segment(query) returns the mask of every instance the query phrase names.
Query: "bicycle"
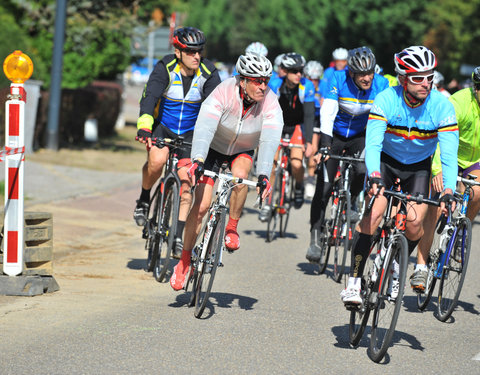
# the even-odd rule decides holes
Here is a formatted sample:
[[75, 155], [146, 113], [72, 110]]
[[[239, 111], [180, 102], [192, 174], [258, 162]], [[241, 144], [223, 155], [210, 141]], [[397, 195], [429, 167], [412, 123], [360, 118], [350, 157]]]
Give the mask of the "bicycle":
[[[226, 222], [226, 218], [228, 213], [228, 204], [231, 191], [236, 184], [244, 184], [251, 187], [257, 187], [259, 183], [244, 179], [235, 177], [230, 174], [218, 173], [206, 170], [203, 175], [214, 178], [218, 178], [218, 184], [216, 190], [215, 197], [208, 211], [208, 215], [209, 219], [205, 222], [201, 231], [202, 235], [200, 243], [193, 248], [191, 260], [192, 267], [184, 289], [188, 292], [189, 284], [192, 283], [192, 287], [189, 306], [195, 306], [194, 316], [197, 318], [201, 317], [207, 304], [211, 291], [217, 268], [223, 266], [222, 255], [225, 248], [224, 242]], [[254, 206], [258, 207], [260, 204], [260, 195]]]
[[439, 283], [436, 319], [445, 322], [451, 316], [457, 304], [461, 291], [467, 270], [472, 238], [472, 225], [466, 215], [469, 199], [472, 192], [472, 186], [479, 186], [480, 182], [472, 181], [477, 176], [469, 175], [469, 179], [458, 177], [458, 181], [464, 183], [465, 189], [463, 193], [455, 192], [455, 197], [459, 205], [456, 217], [449, 209], [447, 216], [442, 216], [438, 219], [432, 245], [427, 263], [428, 269], [426, 286], [424, 292], [417, 295], [417, 307], [422, 311], [427, 307], [433, 293], [437, 279]]
[[147, 259], [147, 271], [152, 272], [156, 280], [161, 283], [164, 280], [167, 273], [175, 237], [178, 219], [180, 200], [180, 191], [181, 183], [177, 173], [178, 167], [178, 155], [175, 150], [184, 147], [189, 147], [192, 143], [184, 141], [180, 136], [175, 139], [154, 139], [154, 144], [158, 146], [165, 146], [170, 149], [169, 156], [166, 165], [166, 172], [159, 182], [150, 201], [150, 207], [153, 207], [147, 220], [143, 230], [143, 236], [146, 240], [145, 248], [148, 252]]
[[294, 197], [294, 180], [291, 173], [290, 154], [290, 148], [301, 148], [301, 145], [290, 143], [290, 138], [282, 138], [280, 142], [278, 160], [275, 172], [275, 181], [272, 187], [272, 192], [269, 200], [269, 204], [271, 208], [267, 220], [266, 242], [271, 242], [274, 238], [274, 233], [276, 232], [277, 222], [279, 225], [279, 237], [285, 237], [290, 211]]
[[359, 152], [352, 157], [337, 155], [330, 155], [330, 158], [335, 159], [340, 161], [337, 175], [334, 182], [331, 198], [330, 218], [325, 218], [320, 237], [321, 241], [320, 245], [321, 249], [321, 254], [319, 264], [319, 274], [324, 273], [327, 266], [331, 247], [334, 246], [335, 250], [334, 255], [333, 278], [336, 282], [340, 282], [344, 273], [347, 254], [350, 248], [351, 244], [352, 235], [355, 223], [352, 222], [352, 215], [350, 185], [351, 175], [354, 163], [364, 162], [364, 158], [359, 158]]
[[[408, 202], [425, 203], [438, 206], [440, 202], [423, 198], [423, 196], [400, 193], [400, 181], [397, 179], [392, 190], [385, 190], [383, 194], [387, 199], [387, 207], [382, 225], [373, 236], [370, 254], [365, 267], [367, 271], [362, 277], [362, 290], [363, 304], [356, 308], [350, 306], [349, 337], [350, 343], [354, 348], [360, 342], [367, 324], [370, 313], [373, 310], [369, 348], [369, 357], [375, 362], [380, 362], [385, 355], [391, 343], [400, 311], [404, 292], [408, 261], [408, 247], [407, 240], [404, 234], [406, 223]], [[391, 289], [394, 281], [394, 260], [398, 267], [398, 294], [395, 296]], [[375, 194], [370, 201], [365, 214], [370, 211], [376, 196]], [[398, 209], [393, 217], [392, 213], [394, 208]]]

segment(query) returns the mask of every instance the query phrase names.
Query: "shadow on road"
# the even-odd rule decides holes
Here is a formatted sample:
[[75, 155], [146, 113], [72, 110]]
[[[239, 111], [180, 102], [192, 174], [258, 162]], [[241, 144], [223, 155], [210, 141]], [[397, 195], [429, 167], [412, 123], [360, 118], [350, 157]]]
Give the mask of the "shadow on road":
[[[480, 311], [475, 308], [474, 304], [462, 301], [458, 301], [455, 309], [452, 315], [446, 323], [454, 323], [455, 319], [453, 315], [460, 309], [462, 309], [466, 312], [476, 315], [480, 315]], [[417, 296], [404, 296], [403, 304], [407, 312], [421, 313], [417, 306]], [[437, 305], [438, 297], [432, 296], [430, 301], [426, 309], [422, 312], [432, 312], [436, 317], [437, 311]]]
[[[253, 234], [254, 234], [258, 237], [256, 238], [262, 239], [266, 242], [266, 230], [245, 230], [242, 232], [248, 235]], [[283, 238], [291, 238], [296, 239], [298, 238], [297, 234], [287, 232]], [[280, 238], [278, 234], [278, 229], [275, 234], [273, 242], [278, 239]], [[266, 223], [265, 226], [266, 228]]]
[[146, 268], [146, 259], [130, 259], [128, 263], [127, 264], [127, 268], [134, 270], [141, 270]]
[[[235, 294], [227, 293], [211, 293], [206, 307], [206, 315], [204, 312], [202, 319], [207, 319], [214, 315], [215, 311], [215, 308], [232, 308], [234, 301], [238, 301], [238, 307], [243, 310], [253, 310], [253, 306], [258, 300], [254, 298]], [[175, 302], [168, 305], [170, 307], [178, 308], [189, 304], [191, 292], [187, 293], [183, 293], [177, 296]]]

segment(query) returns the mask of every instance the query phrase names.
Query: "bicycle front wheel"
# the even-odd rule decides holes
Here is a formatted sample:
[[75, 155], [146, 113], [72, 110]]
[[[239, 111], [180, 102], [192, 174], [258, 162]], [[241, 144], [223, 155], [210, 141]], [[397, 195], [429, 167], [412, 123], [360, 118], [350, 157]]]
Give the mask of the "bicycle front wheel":
[[[387, 252], [380, 271], [374, 292], [378, 292], [374, 305], [374, 313], [372, 321], [369, 356], [375, 362], [381, 362], [391, 343], [400, 311], [404, 292], [408, 261], [408, 247], [406, 237], [402, 234], [396, 234], [391, 240], [387, 242]], [[394, 278], [394, 268], [398, 267], [397, 271], [398, 279]], [[398, 264], [394, 267], [395, 261]]]
[[457, 225], [457, 231], [455, 235], [450, 241], [453, 245], [450, 256], [448, 258], [444, 267], [440, 281], [438, 296], [437, 315], [437, 319], [444, 322], [451, 316], [457, 304], [465, 278], [470, 252], [472, 236], [472, 226], [469, 218], [462, 218]]
[[174, 245], [174, 239], [177, 225], [179, 209], [179, 193], [178, 186], [174, 183], [171, 184], [167, 185], [163, 193], [164, 194], [163, 205], [161, 212], [159, 230], [160, 234], [159, 243], [157, 250], [157, 254], [153, 271], [154, 277], [158, 282], [162, 282], [170, 269], [168, 267], [170, 262], [172, 249]]
[[346, 192], [340, 199], [337, 214], [337, 232], [334, 240], [335, 250], [334, 255], [333, 278], [338, 284], [341, 280], [345, 270], [345, 266], [347, 255], [349, 249], [352, 231], [350, 220], [351, 210], [350, 193]]
[[282, 196], [283, 205], [284, 209], [280, 213], [280, 237], [286, 237], [286, 230], [289, 218], [290, 211], [294, 197], [294, 178], [287, 172], [285, 172], [286, 178], [284, 184], [283, 183]]
[[161, 188], [157, 187], [153, 196], [151, 200], [151, 206], [152, 208], [149, 213], [150, 215], [144, 229], [146, 233], [146, 239], [145, 248], [147, 251], [147, 257], [146, 268], [147, 272], [152, 272], [155, 265], [157, 254], [158, 256], [158, 248], [160, 239], [159, 226], [161, 211], [159, 206], [161, 200], [160, 189]]
[[279, 220], [279, 213], [282, 208], [282, 172], [281, 168], [278, 168], [275, 174], [275, 180], [271, 198], [271, 209], [267, 220], [267, 224], [266, 241], [271, 242], [274, 238], [277, 224]]
[[210, 236], [208, 242], [205, 257], [199, 259], [199, 266], [197, 278], [195, 284], [195, 309], [194, 316], [197, 318], [201, 318], [208, 301], [221, 254], [224, 244], [224, 240], [227, 210], [224, 207], [219, 213], [217, 213], [211, 228]]

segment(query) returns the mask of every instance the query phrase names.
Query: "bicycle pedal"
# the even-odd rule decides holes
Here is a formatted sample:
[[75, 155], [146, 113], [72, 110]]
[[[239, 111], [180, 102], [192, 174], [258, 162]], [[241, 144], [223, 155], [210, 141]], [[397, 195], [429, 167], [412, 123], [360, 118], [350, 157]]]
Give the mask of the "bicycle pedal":
[[362, 307], [363, 307], [363, 303], [359, 304], [352, 303], [346, 302], [348, 303], [344, 303], [346, 310], [351, 311], [361, 311]]
[[224, 267], [224, 264], [219, 262], [218, 265], [218, 267]]

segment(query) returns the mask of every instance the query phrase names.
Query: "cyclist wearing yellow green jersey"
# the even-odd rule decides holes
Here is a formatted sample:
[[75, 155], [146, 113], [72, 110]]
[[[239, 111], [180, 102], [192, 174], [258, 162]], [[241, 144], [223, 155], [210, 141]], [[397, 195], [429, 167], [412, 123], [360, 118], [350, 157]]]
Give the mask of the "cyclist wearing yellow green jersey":
[[[464, 178], [469, 174], [475, 175], [480, 181], [480, 66], [475, 68], [472, 74], [473, 87], [462, 89], [448, 98], [453, 104], [457, 119], [459, 131], [458, 163], [459, 171]], [[435, 207], [429, 206], [424, 223], [424, 227], [425, 233], [418, 245], [417, 254], [417, 266], [411, 278], [411, 285], [413, 289], [420, 292], [424, 291], [426, 282], [427, 273], [426, 262], [433, 239], [435, 226], [439, 213]], [[443, 190], [442, 176], [442, 170], [440, 160], [440, 151], [438, 146], [432, 162], [432, 184], [434, 192], [439, 192]], [[473, 193], [470, 197], [467, 212], [467, 216], [472, 223], [480, 209], [480, 187], [474, 185]]]

